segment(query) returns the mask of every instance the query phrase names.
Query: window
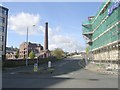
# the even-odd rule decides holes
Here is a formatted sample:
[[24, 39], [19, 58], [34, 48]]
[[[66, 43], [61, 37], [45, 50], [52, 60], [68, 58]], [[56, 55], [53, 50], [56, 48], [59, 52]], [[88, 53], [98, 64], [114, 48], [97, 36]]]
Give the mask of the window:
[[2, 60], [2, 55], [0, 53], [0, 60]]
[[0, 41], [2, 41], [2, 36], [0, 36]]
[[4, 36], [2, 36], [2, 41], [4, 41]]
[[4, 36], [0, 36], [0, 41], [4, 41]]
[[3, 44], [2, 46], [2, 52], [3, 50]]
[[3, 49], [3, 45], [1, 46], [0, 47], [0, 51], [4, 50]]
[[0, 31], [4, 32], [4, 27], [2, 26], [0, 26]]
[[5, 22], [5, 18], [4, 17], [0, 17], [0, 22], [3, 23]]
[[0, 51], [2, 51], [2, 47], [0, 47]]
[[2, 14], [8, 15], [7, 14], [7, 10], [3, 9], [2, 10]]

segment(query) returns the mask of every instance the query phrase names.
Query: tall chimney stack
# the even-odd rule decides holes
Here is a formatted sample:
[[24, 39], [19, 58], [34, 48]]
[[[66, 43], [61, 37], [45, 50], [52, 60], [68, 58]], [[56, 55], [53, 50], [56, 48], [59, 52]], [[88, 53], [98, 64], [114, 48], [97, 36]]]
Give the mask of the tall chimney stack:
[[44, 50], [48, 50], [48, 22], [46, 22], [45, 25], [45, 32], [44, 45]]

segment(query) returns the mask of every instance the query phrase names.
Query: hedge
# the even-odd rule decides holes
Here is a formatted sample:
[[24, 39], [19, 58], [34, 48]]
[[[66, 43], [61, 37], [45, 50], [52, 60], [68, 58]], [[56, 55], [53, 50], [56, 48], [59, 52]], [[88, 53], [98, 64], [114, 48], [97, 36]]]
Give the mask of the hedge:
[[[6, 60], [2, 62], [2, 66], [5, 67], [12, 67], [25, 66], [26, 64], [26, 60], [24, 59], [17, 59], [19, 60], [15, 59], [17, 60], [9, 59], [11, 60]], [[58, 60], [54, 57], [50, 57], [48, 58], [39, 58], [38, 60], [38, 64], [43, 64], [49, 62], [47, 61], [51, 61], [54, 62]], [[28, 59], [28, 65], [34, 65], [35, 62], [37, 62], [37, 59], [32, 60], [34, 59]]]

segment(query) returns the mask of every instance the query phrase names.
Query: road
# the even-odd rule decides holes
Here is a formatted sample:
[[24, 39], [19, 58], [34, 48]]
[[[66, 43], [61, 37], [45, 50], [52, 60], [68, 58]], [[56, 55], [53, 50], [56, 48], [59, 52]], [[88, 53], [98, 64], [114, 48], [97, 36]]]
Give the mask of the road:
[[[19, 72], [32, 69], [34, 67], [32, 66], [26, 68], [24, 67], [8, 70], [10, 71], [4, 71], [3, 74], [3, 78], [2, 76], [3, 82], [3, 88], [118, 88], [118, 77], [115, 75], [106, 75], [90, 72], [92, 71], [86, 70], [84, 69], [81, 64], [85, 63], [83, 61], [79, 59], [74, 57], [75, 58], [68, 58], [61, 61], [56, 62], [52, 64], [55, 70], [52, 74], [48, 73], [49, 74], [43, 73], [45, 74], [35, 74], [23, 73], [19, 73]], [[47, 65], [43, 65], [42, 67], [45, 66]], [[41, 67], [40, 65], [39, 69]]]

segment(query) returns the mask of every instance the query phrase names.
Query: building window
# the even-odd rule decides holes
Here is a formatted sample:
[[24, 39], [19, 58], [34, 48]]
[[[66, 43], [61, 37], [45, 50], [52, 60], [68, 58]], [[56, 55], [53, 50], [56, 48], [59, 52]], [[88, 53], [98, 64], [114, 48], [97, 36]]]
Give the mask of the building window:
[[2, 51], [2, 47], [0, 47], [0, 51]]
[[3, 51], [3, 46], [4, 45], [0, 46], [0, 51]]
[[0, 17], [0, 22], [3, 23], [5, 22], [5, 18], [4, 17]]
[[0, 36], [0, 41], [2, 41], [2, 36]]
[[0, 31], [4, 32], [4, 27], [2, 26], [0, 26]]
[[7, 14], [7, 10], [3, 9], [2, 10], [2, 14], [8, 15]]
[[4, 36], [2, 36], [2, 41], [4, 41]]
[[2, 55], [0, 55], [0, 58], [2, 58]]
[[4, 41], [4, 36], [0, 36], [0, 41]]
[[2, 46], [2, 52], [3, 50], [3, 44]]
[[2, 55], [0, 55], [0, 60], [2, 60]]

